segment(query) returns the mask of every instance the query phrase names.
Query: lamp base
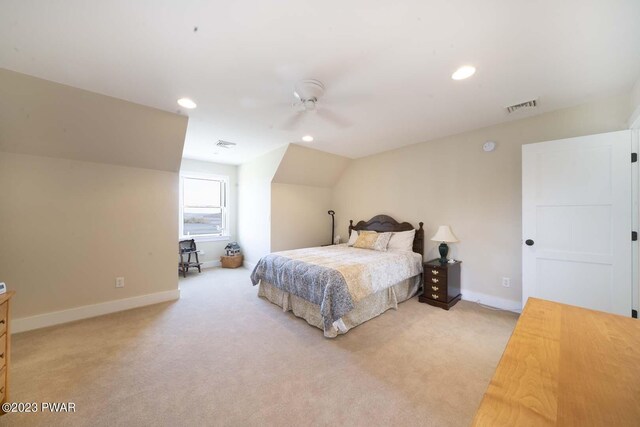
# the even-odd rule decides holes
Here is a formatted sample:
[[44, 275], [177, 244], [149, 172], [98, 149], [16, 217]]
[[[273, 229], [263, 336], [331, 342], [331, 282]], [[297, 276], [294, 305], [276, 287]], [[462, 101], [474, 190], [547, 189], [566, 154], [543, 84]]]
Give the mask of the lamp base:
[[438, 261], [442, 264], [447, 264], [448, 245], [444, 242], [442, 242], [439, 246], [440, 260]]

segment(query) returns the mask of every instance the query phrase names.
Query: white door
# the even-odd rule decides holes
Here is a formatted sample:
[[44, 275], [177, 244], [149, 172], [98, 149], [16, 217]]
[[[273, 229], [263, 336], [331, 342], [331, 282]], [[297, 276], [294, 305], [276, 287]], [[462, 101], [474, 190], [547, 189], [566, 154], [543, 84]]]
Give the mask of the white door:
[[523, 307], [529, 296], [630, 316], [632, 307], [632, 239], [631, 146], [631, 131], [615, 132], [526, 145], [522, 146], [523, 183]]

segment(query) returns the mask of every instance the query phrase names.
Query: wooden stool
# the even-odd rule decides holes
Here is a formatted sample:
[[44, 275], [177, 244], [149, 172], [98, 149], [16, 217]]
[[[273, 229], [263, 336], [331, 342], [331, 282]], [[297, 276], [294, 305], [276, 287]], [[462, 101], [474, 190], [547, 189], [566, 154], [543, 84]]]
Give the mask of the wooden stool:
[[[199, 251], [197, 250], [195, 240], [191, 239], [192, 240], [183, 240], [179, 242], [179, 256], [180, 254], [179, 269], [185, 278], [188, 271], [190, 267], [197, 267], [198, 271], [201, 272], [201, 264], [199, 261]], [[195, 257], [195, 262], [190, 261], [193, 254]], [[184, 257], [186, 255], [188, 256], [186, 262]]]

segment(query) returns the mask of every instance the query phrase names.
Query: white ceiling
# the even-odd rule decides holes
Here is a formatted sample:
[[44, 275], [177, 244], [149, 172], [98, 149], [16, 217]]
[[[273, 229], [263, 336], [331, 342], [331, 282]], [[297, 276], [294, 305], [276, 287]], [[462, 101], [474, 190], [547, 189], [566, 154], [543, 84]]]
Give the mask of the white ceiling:
[[[540, 106], [536, 114], [627, 91], [640, 74], [640, 0], [457, 0], [392, 2], [364, 0], [315, 2], [299, 0], [266, 1], [74, 0], [47, 2], [34, 0], [0, 0], [0, 67], [174, 112], [177, 99], [186, 95], [198, 102], [198, 108], [184, 113], [190, 115], [184, 157], [238, 164], [311, 133], [316, 140], [307, 146], [353, 158], [513, 119], [502, 111], [504, 106], [539, 96]], [[281, 129], [292, 113], [292, 85], [302, 78], [321, 79], [327, 90], [320, 103], [351, 125], [339, 128], [310, 112], [296, 131]], [[467, 81], [452, 81], [449, 75], [462, 64], [474, 64], [479, 71]], [[219, 138], [239, 144], [232, 150], [217, 149], [214, 145]]]

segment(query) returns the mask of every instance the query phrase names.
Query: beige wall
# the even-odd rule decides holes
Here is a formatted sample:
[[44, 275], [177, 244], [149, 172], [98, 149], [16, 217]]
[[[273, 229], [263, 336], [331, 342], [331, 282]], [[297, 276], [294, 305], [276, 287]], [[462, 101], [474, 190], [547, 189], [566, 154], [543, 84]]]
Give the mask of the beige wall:
[[[425, 223], [426, 237], [430, 238], [440, 224], [449, 224], [461, 242], [451, 245], [451, 255], [463, 261], [462, 280], [463, 294], [472, 299], [478, 297], [485, 302], [501, 302], [510, 307], [519, 306], [521, 297], [521, 146], [528, 143], [626, 129], [629, 113], [629, 98], [625, 95], [583, 105], [411, 146], [352, 161], [333, 190], [333, 205], [337, 213], [337, 233], [345, 235], [349, 219], [365, 220], [377, 214], [388, 214], [399, 220], [412, 222], [415, 226], [420, 220]], [[437, 243], [427, 240], [425, 259], [437, 257]], [[497, 150], [491, 153], [482, 152], [482, 144], [488, 140], [497, 141]], [[512, 288], [501, 287], [501, 277], [511, 277]]]
[[188, 159], [182, 159], [180, 172], [190, 172], [229, 176], [228, 201], [228, 214], [229, 230], [230, 234], [228, 239], [220, 241], [197, 241], [197, 245], [198, 249], [204, 252], [200, 258], [201, 262], [206, 262], [205, 267], [214, 264], [219, 264], [220, 256], [224, 255], [224, 249], [227, 244], [238, 239], [237, 230], [238, 192], [237, 174], [238, 170], [238, 166]]
[[[5, 281], [10, 289], [16, 290], [13, 317], [19, 318], [103, 302], [178, 289], [176, 260], [178, 173], [0, 152], [0, 281]], [[117, 276], [125, 276], [125, 288], [116, 289], [114, 281]]]
[[640, 128], [640, 76], [635, 83], [631, 90], [630, 99], [630, 117], [628, 122], [630, 127], [635, 128], [635, 129]]
[[248, 265], [255, 264], [261, 257], [270, 252], [271, 244], [271, 182], [287, 148], [285, 145], [262, 156], [250, 162], [240, 165], [238, 169], [238, 240]]
[[290, 144], [287, 149], [273, 178], [273, 183], [291, 184], [318, 187], [333, 187], [336, 183], [350, 162], [348, 158], [341, 156], [324, 152], [295, 144]]
[[271, 251], [276, 251], [315, 246], [331, 243], [331, 217], [327, 214], [328, 210], [333, 209], [331, 197], [333, 187], [349, 164], [350, 159], [340, 156], [297, 145], [291, 144], [287, 149], [273, 178], [271, 189]]
[[238, 170], [238, 188], [239, 196], [238, 231], [240, 243], [248, 265], [253, 265], [263, 256], [273, 251], [320, 245], [330, 243], [330, 218], [327, 212], [331, 208], [331, 190], [349, 163], [349, 159], [294, 144], [289, 144], [273, 151], [253, 161], [241, 165]]
[[177, 172], [179, 168], [187, 125], [187, 117], [29, 76], [0, 68], [0, 151], [128, 166]]
[[331, 209], [331, 188], [273, 183], [271, 187], [271, 251], [278, 251], [301, 248], [318, 246], [331, 243], [331, 218], [326, 212]]
[[[177, 297], [178, 173], [188, 118], [175, 114], [0, 69], [0, 279], [17, 292], [13, 315], [24, 329], [80, 318]], [[125, 277], [125, 288], [115, 288], [115, 277]]]

